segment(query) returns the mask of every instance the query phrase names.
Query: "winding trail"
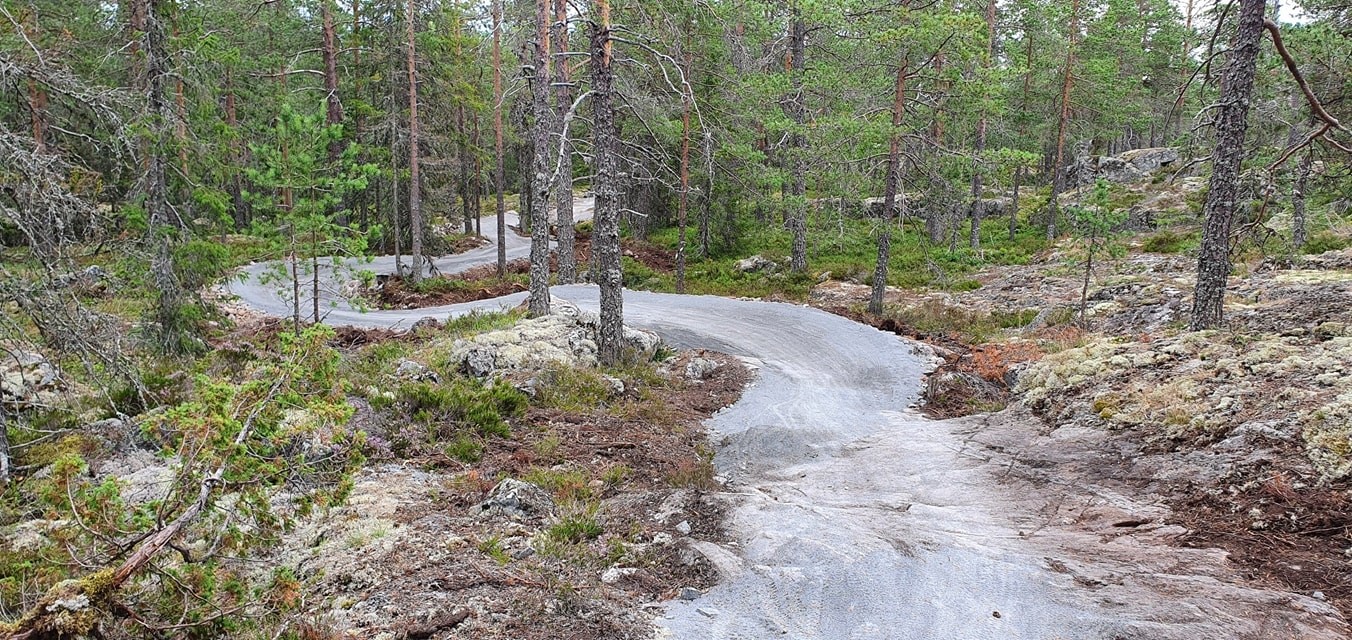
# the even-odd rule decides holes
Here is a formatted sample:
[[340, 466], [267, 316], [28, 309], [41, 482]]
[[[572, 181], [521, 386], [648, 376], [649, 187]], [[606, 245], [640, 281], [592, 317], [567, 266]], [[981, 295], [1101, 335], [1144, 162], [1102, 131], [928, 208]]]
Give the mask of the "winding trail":
[[[698, 600], [667, 603], [656, 636], [694, 640], [719, 639], [1115, 639], [1348, 638], [1352, 632], [1333, 608], [1314, 598], [1242, 584], [1219, 552], [1171, 547], [1168, 526], [1124, 536], [1113, 524], [1125, 519], [1158, 516], [1161, 508], [1099, 487], [1076, 486], [1074, 479], [1011, 475], [1015, 460], [980, 442], [1021, 436], [1018, 425], [989, 420], [930, 421], [913, 411], [929, 361], [913, 343], [822, 311], [792, 304], [626, 291], [625, 322], [655, 331], [675, 346], [709, 348], [742, 357], [759, 368], [757, 379], [739, 402], [716, 415], [708, 424], [720, 473], [732, 479], [731, 546], [696, 545], [724, 575], [721, 583]], [[332, 324], [371, 327], [406, 326], [419, 319], [518, 305], [524, 293], [493, 300], [413, 310], [361, 312], [337, 301], [324, 321]], [[244, 303], [265, 313], [288, 316], [291, 305], [271, 287], [252, 278], [228, 286]], [[444, 274], [495, 260], [491, 246], [437, 261]], [[553, 287], [553, 296], [590, 309], [598, 304], [594, 286]], [[508, 259], [528, 253], [528, 238], [508, 238]], [[392, 272], [393, 259], [383, 258], [360, 268]], [[590, 199], [574, 204], [581, 218], [591, 213]], [[255, 264], [245, 271], [255, 276], [268, 267]]]

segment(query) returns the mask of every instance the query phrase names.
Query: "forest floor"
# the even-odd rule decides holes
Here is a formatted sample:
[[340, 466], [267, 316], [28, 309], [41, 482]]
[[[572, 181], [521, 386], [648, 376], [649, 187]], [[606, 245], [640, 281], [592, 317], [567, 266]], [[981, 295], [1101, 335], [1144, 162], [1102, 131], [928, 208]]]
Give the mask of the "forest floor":
[[[528, 283], [529, 261], [525, 259], [507, 261], [506, 278], [498, 278], [495, 265], [482, 265], [457, 273], [427, 277], [415, 286], [401, 277], [389, 276], [378, 276], [373, 287], [362, 294], [378, 309], [399, 310], [438, 306], [489, 299], [527, 290]], [[669, 273], [675, 270], [674, 252], [641, 240], [626, 238], [622, 242], [622, 256], [650, 271]], [[576, 254], [583, 270], [590, 259], [590, 234], [579, 232], [576, 236]], [[550, 273], [557, 273], [558, 267], [557, 255], [551, 254]], [[465, 250], [477, 247], [468, 245]]]
[[[517, 372], [514, 380], [540, 375], [539, 392], [551, 399], [532, 404], [513, 424], [510, 438], [489, 439], [471, 462], [454, 445], [375, 459], [355, 477], [351, 497], [342, 507], [300, 521], [266, 560], [296, 569], [305, 587], [308, 637], [413, 638], [448, 637], [532, 639], [642, 637], [651, 623], [645, 606], [712, 586], [716, 574], [695, 548], [704, 541], [722, 541], [723, 502], [715, 497], [721, 486], [714, 476], [702, 421], [737, 399], [750, 374], [740, 362], [717, 354], [684, 351], [661, 364], [614, 372], [625, 388], [593, 396], [605, 381], [594, 371]], [[405, 354], [371, 378], [370, 398], [425, 377], [444, 346], [379, 331], [369, 346], [389, 362], [392, 350]], [[357, 424], [381, 442], [397, 442], [405, 425], [358, 398]], [[494, 487], [509, 477], [543, 488], [545, 495], [524, 492], [495, 509], [475, 513], [492, 501]], [[717, 365], [698, 380], [684, 373], [692, 358]]]

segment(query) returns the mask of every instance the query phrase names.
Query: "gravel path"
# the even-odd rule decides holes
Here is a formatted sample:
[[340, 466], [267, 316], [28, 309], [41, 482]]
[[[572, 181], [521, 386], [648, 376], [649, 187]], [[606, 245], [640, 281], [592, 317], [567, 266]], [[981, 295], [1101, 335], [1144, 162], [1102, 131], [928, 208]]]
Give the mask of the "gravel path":
[[[1121, 536], [1116, 521], [1159, 517], [1160, 507], [1066, 479], [1034, 482], [1009, 477], [1013, 462], [974, 442], [980, 430], [1013, 429], [1015, 425], [927, 420], [912, 410], [929, 362], [911, 342], [803, 305], [626, 291], [626, 322], [653, 330], [678, 347], [702, 347], [740, 356], [759, 367], [758, 377], [739, 402], [715, 416], [708, 425], [718, 451], [715, 463], [736, 491], [729, 526], [736, 543], [728, 548], [701, 546], [725, 575], [721, 584], [696, 600], [669, 602], [658, 622], [658, 636], [693, 640], [782, 638], [831, 640], [860, 638], [951, 639], [1346, 638], [1352, 634], [1333, 608], [1310, 597], [1243, 585], [1217, 552], [1170, 547], [1169, 527], [1143, 528], [1139, 534]], [[331, 307], [326, 323], [369, 327], [407, 326], [419, 319], [518, 305], [524, 293], [493, 300], [416, 310], [360, 312], [341, 303]], [[289, 302], [253, 277], [228, 287], [246, 304], [267, 314], [288, 315]], [[493, 245], [437, 262], [446, 273], [495, 260]], [[555, 286], [553, 296], [591, 309], [598, 303], [594, 286]], [[528, 254], [528, 238], [510, 237], [509, 258]], [[382, 258], [364, 268], [392, 271], [393, 259]], [[575, 204], [580, 218], [591, 214], [590, 200]], [[245, 271], [257, 275], [267, 267], [256, 264]]]

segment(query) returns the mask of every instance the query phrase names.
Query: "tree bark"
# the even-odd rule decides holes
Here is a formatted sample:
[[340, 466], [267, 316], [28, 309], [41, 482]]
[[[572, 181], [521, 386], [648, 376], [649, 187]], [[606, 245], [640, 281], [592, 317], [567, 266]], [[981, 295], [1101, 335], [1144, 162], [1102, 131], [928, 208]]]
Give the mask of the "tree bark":
[[596, 177], [594, 182], [595, 200], [595, 216], [592, 249], [600, 291], [600, 324], [597, 337], [599, 360], [605, 364], [616, 364], [623, 354], [623, 303], [622, 292], [623, 276], [620, 256], [618, 199], [619, 195], [619, 178], [616, 162], [618, 143], [613, 103], [613, 88], [612, 49], [609, 0], [593, 0], [593, 28], [590, 45], [593, 94], [592, 100], [594, 124]]
[[457, 106], [456, 125], [460, 141], [458, 145], [458, 162], [459, 168], [458, 191], [461, 203], [462, 231], [465, 235], [472, 235], [474, 231], [474, 221], [473, 208], [471, 202], [471, 168], [470, 129], [467, 119], [468, 109], [463, 105]]
[[[1186, 88], [1189, 82], [1189, 64], [1182, 64], [1179, 71], [1180, 75], [1178, 93], [1172, 108], [1174, 116], [1173, 128], [1175, 137], [1182, 135], [1184, 119], [1183, 110], [1186, 99]], [[1186, 0], [1184, 12], [1184, 34], [1180, 59], [1187, 61], [1192, 48], [1192, 43], [1188, 40], [1192, 32], [1195, 0]]]
[[415, 12], [416, 8], [416, 0], [408, 0], [406, 7], [407, 66], [409, 101], [409, 165], [410, 175], [409, 198], [409, 216], [411, 240], [411, 255], [412, 265], [410, 277], [415, 284], [421, 277], [423, 262], [423, 221], [421, 201], [419, 164], [420, 158], [417, 75], [416, 68]]
[[[682, 125], [680, 163], [680, 189], [678, 203], [678, 240], [676, 254], [676, 263], [675, 288], [677, 293], [685, 293], [686, 251], [686, 234], [690, 175], [689, 167], [691, 99], [689, 95], [689, 76], [692, 58], [690, 47], [690, 40], [687, 34], [684, 61], [684, 75], [687, 85], [682, 92]], [[704, 222], [704, 228], [707, 229], [707, 218]]]
[[803, 273], [807, 270], [806, 242], [806, 137], [802, 131], [806, 121], [806, 111], [803, 81], [806, 29], [800, 10], [795, 5], [790, 30], [790, 45], [789, 74], [792, 87], [787, 106], [794, 129], [789, 139], [791, 174], [786, 215], [786, 222], [792, 235], [792, 245], [790, 267], [794, 273]]
[[[987, 139], [988, 117], [983, 104], [976, 128], [974, 151], [976, 158], [976, 166], [972, 178], [972, 194], [971, 229], [969, 243], [971, 249], [980, 250], [980, 226], [985, 210], [983, 195], [983, 174], [981, 165], [983, 161], [981, 157], [986, 148]], [[986, 58], [983, 62], [983, 68], [989, 70], [994, 63], [995, 46], [996, 0], [988, 0], [986, 14], [987, 38]], [[981, 82], [988, 82], [989, 78], [983, 78]]]
[[1205, 220], [1199, 258], [1191, 325], [1192, 331], [1218, 327], [1222, 323], [1225, 290], [1231, 266], [1229, 241], [1235, 211], [1239, 204], [1238, 181], [1244, 155], [1244, 147], [1258, 56], [1260, 51], [1266, 5], [1265, 0], [1240, 0], [1236, 28], [1223, 81], [1215, 123], [1216, 144], [1212, 154], [1213, 167], [1204, 208]]
[[[322, 32], [323, 36], [322, 51], [324, 67], [324, 83], [326, 95], [326, 124], [331, 126], [340, 124], [343, 116], [338, 94], [338, 86], [337, 55], [338, 45], [331, 4], [333, 0], [323, 0], [321, 5], [322, 17]], [[330, 164], [336, 162], [343, 146], [339, 140], [332, 140], [328, 147], [328, 156]]]
[[168, 197], [166, 148], [169, 138], [166, 128], [175, 116], [167, 98], [165, 84], [170, 65], [164, 21], [165, 13], [161, 5], [164, 0], [139, 0], [138, 5], [143, 27], [144, 51], [142, 65], [144, 77], [141, 83], [146, 100], [147, 112], [152, 122], [150, 143], [144, 147], [146, 172], [143, 183], [144, 201], [148, 224], [148, 237], [154, 253], [151, 263], [151, 273], [157, 294], [154, 314], [158, 332], [158, 348], [165, 353], [180, 352], [184, 346], [183, 293], [174, 266], [172, 246], [174, 237], [183, 227], [172, 209]]
[[1010, 241], [1014, 240], [1017, 233], [1020, 189], [1023, 170], [1023, 166], [1017, 166], [1013, 173], [1012, 197], [1011, 208], [1008, 220], [1008, 237]]
[[550, 152], [549, 148], [551, 123], [554, 119], [549, 102], [549, 82], [551, 77], [550, 40], [550, 0], [536, 0], [536, 27], [534, 56], [530, 79], [533, 118], [532, 133], [533, 153], [529, 186], [532, 197], [529, 208], [531, 224], [531, 237], [528, 314], [532, 317], [547, 315], [550, 311], [549, 275], [549, 235], [548, 209], [550, 168], [549, 164]]
[[1057, 138], [1053, 166], [1053, 183], [1047, 211], [1046, 236], [1049, 242], [1057, 237], [1057, 219], [1059, 211], [1058, 198], [1065, 188], [1065, 177], [1063, 168], [1066, 142], [1071, 114], [1071, 94], [1073, 86], [1075, 58], [1079, 35], [1079, 22], [1080, 0], [1072, 0], [1068, 42], [1063, 71]]
[[[244, 156], [240, 137], [237, 113], [237, 99], [234, 86], [232, 69], [227, 68], [225, 75], [225, 91], [224, 102], [225, 120], [231, 136], [229, 145], [231, 162], [241, 167], [244, 163]], [[241, 172], [233, 172], [228, 188], [231, 197], [233, 218], [237, 229], [241, 229], [249, 224], [247, 204], [243, 197], [244, 191]]]
[[890, 241], [893, 211], [896, 206], [900, 173], [901, 155], [901, 126], [904, 114], [905, 84], [908, 61], [903, 57], [896, 71], [893, 103], [889, 136], [889, 148], [884, 189], [883, 212], [883, 222], [879, 231], [877, 260], [875, 266], [868, 312], [877, 315], [883, 313], [883, 304], [890, 261]]
[[494, 107], [493, 111], [495, 147], [496, 234], [496, 262], [498, 278], [506, 278], [506, 255], [505, 240], [506, 234], [505, 211], [505, 181], [503, 121], [503, 95], [501, 62], [502, 0], [492, 0], [493, 39], [492, 52]]
[[28, 82], [32, 134], [37, 152], [44, 153], [46, 149], [47, 126], [46, 117], [48, 98], [46, 91], [40, 88], [35, 80], [30, 78]]
[[557, 118], [561, 137], [556, 209], [558, 280], [559, 284], [571, 284], [577, 281], [577, 263], [574, 230], [572, 144], [563, 122], [573, 100], [573, 92], [567, 56], [569, 48], [569, 36], [567, 24], [567, 0], [554, 0], [554, 12], [553, 39], [557, 58], [555, 66], [554, 81]]
[[471, 110], [472, 121], [471, 148], [473, 149], [472, 158], [473, 168], [471, 186], [471, 194], [473, 206], [474, 228], [474, 235], [482, 236], [481, 220], [482, 216], [483, 176], [482, 156], [480, 144], [481, 140], [480, 119], [478, 110]]
[[1295, 251], [1300, 251], [1307, 242], [1306, 207], [1306, 190], [1313, 163], [1313, 149], [1308, 146], [1298, 165], [1292, 193], [1292, 208], [1293, 212], [1292, 227], [1292, 245]]

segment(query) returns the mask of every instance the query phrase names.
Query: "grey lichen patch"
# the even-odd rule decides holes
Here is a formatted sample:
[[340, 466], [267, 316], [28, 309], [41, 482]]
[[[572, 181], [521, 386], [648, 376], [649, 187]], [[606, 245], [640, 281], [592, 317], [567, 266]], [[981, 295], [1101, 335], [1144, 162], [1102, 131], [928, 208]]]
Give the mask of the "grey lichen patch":
[[1077, 423], [1111, 429], [1140, 428], [1146, 441], [1186, 442], [1201, 445], [1219, 441], [1243, 424], [1259, 421], [1288, 425], [1292, 439], [1302, 427], [1309, 461], [1327, 478], [1340, 479], [1352, 475], [1352, 339], [1341, 335], [1343, 327], [1328, 327], [1324, 332], [1307, 336], [1257, 335], [1195, 331], [1136, 343], [1101, 337], [1083, 346], [1055, 353], [1030, 366], [1022, 375], [1017, 389], [1029, 407], [1060, 424]]
[[1303, 434], [1307, 455], [1327, 480], [1340, 480], [1352, 475], [1352, 392], [1346, 392], [1309, 414], [1305, 420]]

